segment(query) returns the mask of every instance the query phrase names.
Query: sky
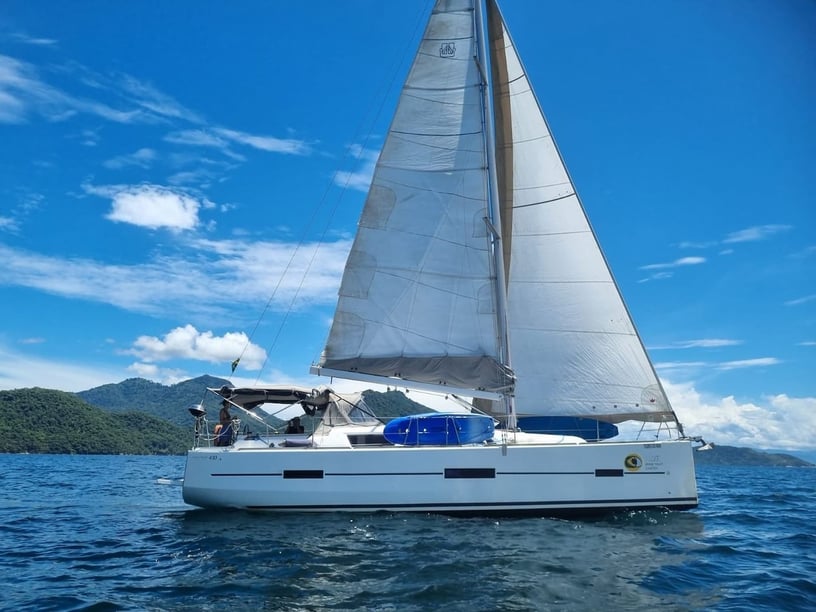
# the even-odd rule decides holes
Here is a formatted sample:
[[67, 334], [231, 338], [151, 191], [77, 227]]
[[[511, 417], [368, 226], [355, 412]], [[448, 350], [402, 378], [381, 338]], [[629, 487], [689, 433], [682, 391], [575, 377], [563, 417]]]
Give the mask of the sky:
[[[428, 0], [370, 0], [230, 3], [211, 0], [146, 2], [4, 0], [0, 10], [0, 390], [37, 386], [75, 392], [137, 376], [168, 384], [205, 374], [229, 378], [231, 361], [242, 358], [232, 379], [235, 384], [327, 384], [308, 373], [327, 336], [342, 270], [377, 155], [431, 4]], [[686, 432], [722, 444], [802, 451], [816, 451], [816, 44], [816, 4], [807, 0], [693, 0], [540, 2], [504, 0], [502, 11], [574, 182], [645, 345]]]

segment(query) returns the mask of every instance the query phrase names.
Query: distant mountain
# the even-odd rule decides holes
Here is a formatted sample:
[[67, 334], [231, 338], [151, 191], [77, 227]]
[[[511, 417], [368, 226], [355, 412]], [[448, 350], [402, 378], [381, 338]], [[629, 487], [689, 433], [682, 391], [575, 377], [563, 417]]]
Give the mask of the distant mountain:
[[794, 456], [781, 453], [772, 453], [741, 447], [715, 445], [711, 450], [695, 452], [694, 456], [696, 465], [760, 466], [799, 467], [816, 467], [814, 464]]
[[146, 413], [169, 421], [184, 428], [191, 428], [193, 421], [188, 408], [204, 401], [206, 395], [210, 395], [210, 403], [213, 396], [206, 392], [207, 387], [216, 388], [230, 384], [228, 380], [205, 375], [169, 386], [139, 378], [128, 379], [116, 384], [108, 384], [75, 394], [90, 404], [111, 412], [137, 411]]
[[183, 454], [192, 443], [191, 432], [154, 416], [132, 412], [111, 413], [90, 405], [73, 394], [60, 391], [37, 388], [0, 391], [0, 453], [95, 454]]

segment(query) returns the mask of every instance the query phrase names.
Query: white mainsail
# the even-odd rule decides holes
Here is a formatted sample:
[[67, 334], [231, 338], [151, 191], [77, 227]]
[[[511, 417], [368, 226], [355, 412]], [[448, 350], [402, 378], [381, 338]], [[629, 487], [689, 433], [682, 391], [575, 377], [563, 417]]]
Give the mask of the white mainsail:
[[[518, 415], [590, 416], [613, 422], [635, 419], [653, 421], [676, 420], [612, 277], [495, 2], [488, 0], [489, 55], [495, 118], [496, 164], [506, 290], [509, 363], [502, 364], [500, 323], [497, 319], [495, 273], [485, 219], [491, 218], [482, 71], [476, 59], [479, 40], [473, 0], [438, 0], [401, 94], [398, 107], [379, 158], [340, 289], [338, 304], [326, 348], [315, 371], [365, 380], [396, 378], [416, 383], [468, 389], [512, 393], [515, 373], [515, 408]], [[490, 412], [504, 413], [497, 403]]]
[[482, 102], [482, 77], [474, 59], [477, 44], [472, 0], [440, 0], [433, 11], [402, 93], [376, 168], [341, 285], [335, 318], [318, 368], [339, 371], [351, 379], [361, 375], [402, 378], [410, 381], [470, 389], [502, 390], [512, 383], [510, 372], [498, 362], [495, 297], [485, 218], [487, 214], [487, 179]]

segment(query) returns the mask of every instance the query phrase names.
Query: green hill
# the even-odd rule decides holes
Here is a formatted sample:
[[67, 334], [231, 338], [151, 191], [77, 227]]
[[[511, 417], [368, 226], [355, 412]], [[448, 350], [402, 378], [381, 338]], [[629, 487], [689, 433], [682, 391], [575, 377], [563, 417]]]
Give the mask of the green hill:
[[723, 465], [797, 467], [813, 467], [812, 463], [787, 454], [777, 453], [770, 453], [749, 448], [715, 445], [711, 450], [696, 452], [694, 457], [696, 465]]
[[205, 375], [169, 386], [139, 378], [128, 379], [119, 383], [103, 385], [75, 394], [88, 403], [111, 412], [119, 412], [138, 411], [167, 420], [185, 429], [191, 429], [193, 421], [188, 411], [189, 407], [204, 401], [207, 387], [215, 388], [230, 384], [226, 380]]
[[363, 397], [366, 404], [373, 414], [377, 417], [387, 421], [394, 417], [431, 412], [432, 410], [427, 407], [412, 400], [400, 391], [377, 392], [372, 390], [363, 391]]
[[0, 391], [0, 452], [7, 453], [98, 454], [183, 454], [192, 442], [190, 432], [154, 416], [132, 412], [110, 413], [90, 405], [71, 393], [38, 388]]

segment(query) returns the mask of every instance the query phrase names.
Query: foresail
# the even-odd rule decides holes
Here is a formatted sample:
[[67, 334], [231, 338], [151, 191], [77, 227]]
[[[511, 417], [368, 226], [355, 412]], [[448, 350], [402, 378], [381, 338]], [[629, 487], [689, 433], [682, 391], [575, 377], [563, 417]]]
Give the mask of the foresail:
[[495, 315], [495, 290], [492, 286], [485, 221], [487, 184], [479, 68], [476, 61], [473, 0], [438, 0], [400, 97], [399, 104], [378, 161], [339, 292], [339, 299], [329, 337], [318, 367], [355, 374], [400, 378], [412, 381], [474, 389], [500, 390], [510, 383], [509, 373], [498, 361]]
[[515, 406], [517, 415], [566, 415], [589, 416], [613, 422], [635, 419], [653, 421], [674, 420], [674, 416], [613, 279], [559, 153], [496, 4], [488, 0], [488, 22], [496, 127], [498, 188], [500, 193], [505, 264], [508, 283], [508, 323], [513, 369], [516, 373]]

